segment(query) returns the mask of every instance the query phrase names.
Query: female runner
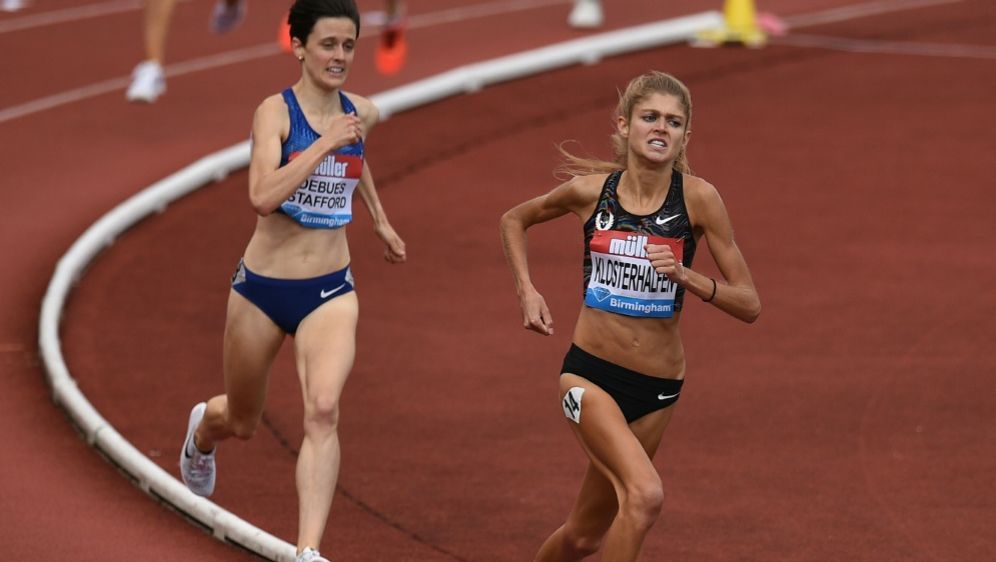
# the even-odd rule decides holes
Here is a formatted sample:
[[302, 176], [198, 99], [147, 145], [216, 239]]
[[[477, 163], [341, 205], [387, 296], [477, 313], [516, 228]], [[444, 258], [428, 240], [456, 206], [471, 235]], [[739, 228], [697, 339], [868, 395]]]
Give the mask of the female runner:
[[[560, 375], [560, 395], [564, 413], [590, 461], [577, 500], [565, 523], [546, 540], [535, 557], [537, 561], [575, 561], [602, 549], [602, 562], [637, 561], [647, 533], [659, 516], [663, 499], [662, 483], [651, 460], [681, 392], [686, 363], [678, 325], [684, 298], [689, 292], [736, 318], [753, 323], [762, 309], [748, 267], [734, 240], [731, 223], [717, 190], [706, 181], [690, 174], [686, 156], [692, 113], [690, 93], [678, 79], [660, 72], [650, 72], [632, 80], [618, 102], [615, 135], [616, 162], [587, 161], [565, 153], [573, 178], [545, 194], [520, 204], [501, 217], [502, 240], [520, 300], [524, 328], [546, 335], [553, 334], [553, 320], [545, 301], [529, 279], [525, 233], [531, 226], [572, 213], [583, 222], [585, 241], [584, 268], [585, 298]], [[704, 239], [724, 279], [718, 281], [691, 269], [697, 246]]]
[[352, 197], [357, 191], [373, 219], [374, 230], [386, 246], [385, 257], [390, 264], [406, 261], [405, 246], [390, 224], [379, 201], [365, 153], [365, 139], [378, 118], [378, 110], [369, 100], [342, 90], [353, 60], [360, 26], [358, 9], [352, 0], [296, 0], [288, 16], [293, 51], [301, 66], [301, 78], [291, 87], [264, 100], [256, 111], [252, 131], [252, 152], [249, 173], [249, 196], [259, 219], [234, 276], [228, 304], [224, 346], [225, 393], [193, 407], [180, 461], [183, 480], [198, 495], [209, 496], [215, 487], [215, 444], [230, 437], [249, 439], [258, 427], [263, 411], [270, 367], [286, 335], [292, 335], [304, 404], [304, 438], [297, 461], [296, 476], [299, 506], [298, 562], [328, 562], [318, 553], [332, 501], [341, 461], [337, 428], [340, 396], [353, 363], [358, 306], [345, 228], [352, 218]]

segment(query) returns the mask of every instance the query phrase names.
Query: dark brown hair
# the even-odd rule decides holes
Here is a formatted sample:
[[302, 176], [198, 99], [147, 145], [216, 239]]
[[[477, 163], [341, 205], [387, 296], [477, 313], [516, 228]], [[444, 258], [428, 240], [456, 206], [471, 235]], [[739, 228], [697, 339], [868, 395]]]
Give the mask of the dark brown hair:
[[358, 38], [360, 30], [360, 15], [354, 0], [296, 0], [290, 9], [288, 16], [289, 31], [291, 38], [298, 38], [303, 46], [318, 20], [325, 17], [342, 17], [349, 18], [355, 25]]

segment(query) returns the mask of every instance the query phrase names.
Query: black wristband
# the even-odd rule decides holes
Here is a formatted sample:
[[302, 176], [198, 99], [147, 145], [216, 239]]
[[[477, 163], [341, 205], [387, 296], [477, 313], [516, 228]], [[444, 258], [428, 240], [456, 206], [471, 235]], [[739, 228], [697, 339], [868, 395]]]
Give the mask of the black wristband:
[[713, 286], [712, 288], [712, 292], [708, 299], [702, 299], [704, 303], [705, 302], [708, 303], [713, 301], [716, 295], [717, 289], [717, 283], [715, 279], [713, 278], [709, 278], [712, 282]]

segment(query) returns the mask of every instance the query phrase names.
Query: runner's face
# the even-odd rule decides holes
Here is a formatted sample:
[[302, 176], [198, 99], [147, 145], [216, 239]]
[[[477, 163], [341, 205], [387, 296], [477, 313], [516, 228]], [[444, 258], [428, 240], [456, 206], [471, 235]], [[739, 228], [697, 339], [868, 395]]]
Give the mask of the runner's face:
[[318, 20], [315, 24], [304, 47], [296, 47], [298, 57], [304, 56], [303, 66], [306, 73], [310, 74], [317, 83], [326, 85], [331, 88], [339, 88], [344, 84], [350, 67], [354, 58], [357, 36], [355, 24], [347, 17], [333, 18], [326, 17]]
[[665, 163], [675, 160], [687, 142], [690, 133], [687, 129], [687, 117], [679, 99], [675, 95], [654, 93], [635, 105], [628, 123], [620, 116], [619, 123], [620, 133], [627, 139], [630, 153], [656, 163]]

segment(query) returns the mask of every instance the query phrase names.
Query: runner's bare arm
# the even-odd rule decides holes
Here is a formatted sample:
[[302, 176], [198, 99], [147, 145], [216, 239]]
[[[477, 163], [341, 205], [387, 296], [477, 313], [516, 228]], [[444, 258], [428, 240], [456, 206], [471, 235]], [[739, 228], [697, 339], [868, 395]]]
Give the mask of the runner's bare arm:
[[315, 142], [286, 165], [280, 168], [281, 142], [288, 136], [290, 124], [286, 105], [279, 94], [265, 99], [256, 110], [252, 130], [251, 155], [249, 170], [249, 186], [250, 200], [257, 213], [262, 216], [267, 216], [276, 210], [316, 168], [329, 152], [356, 142], [361, 137], [362, 125], [358, 117], [350, 115], [336, 117], [329, 128]]
[[503, 215], [500, 222], [500, 232], [506, 258], [513, 275], [523, 314], [523, 327], [545, 335], [553, 335], [553, 319], [544, 299], [532, 284], [529, 274], [527, 256], [527, 228], [557, 218], [571, 212], [583, 218], [589, 213], [597, 198], [603, 177], [579, 176], [565, 182], [548, 193], [517, 205]]
[[[357, 189], [363, 201], [371, 216], [375, 232], [385, 245], [385, 260], [391, 263], [402, 263], [406, 261], [406, 245], [393, 228], [390, 223], [379, 199], [368, 160], [364, 158], [364, 163], [359, 183]], [[368, 138], [369, 132], [379, 119], [379, 112], [376, 106], [365, 98], [350, 95], [364, 126], [364, 139]]]
[[368, 163], [365, 159], [360, 180], [357, 188], [363, 201], [371, 216], [375, 233], [385, 243], [385, 260], [391, 263], [402, 263], [406, 261], [406, 247], [404, 242], [396, 232], [388, 220], [375, 189], [371, 171]]
[[717, 283], [714, 295], [712, 278], [683, 267], [683, 279], [675, 280], [702, 299], [713, 299], [709, 301], [725, 312], [746, 322], [755, 322], [761, 311], [761, 303], [747, 264], [734, 239], [734, 231], [726, 208], [717, 190], [711, 184], [694, 177], [686, 192], [686, 200], [693, 225], [701, 230], [713, 257], [725, 281]]

